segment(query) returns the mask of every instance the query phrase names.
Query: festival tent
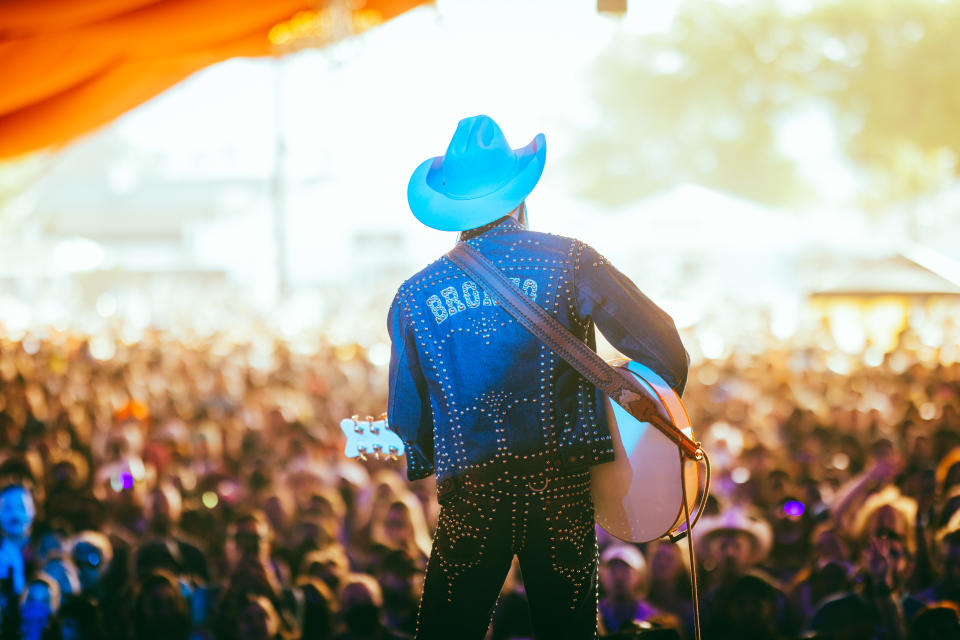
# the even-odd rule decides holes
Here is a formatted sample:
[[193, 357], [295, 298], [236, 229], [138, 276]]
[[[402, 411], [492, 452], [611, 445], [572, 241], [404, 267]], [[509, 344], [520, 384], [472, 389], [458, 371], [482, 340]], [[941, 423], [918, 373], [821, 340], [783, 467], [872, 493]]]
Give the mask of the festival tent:
[[324, 3], [324, 9], [313, 9], [318, 3], [305, 0], [86, 0], [8, 0], [0, 4], [0, 161], [40, 149], [60, 146], [104, 124], [167, 89], [198, 70], [228, 58], [279, 55], [287, 51], [302, 31], [316, 41], [316, 33], [336, 28], [338, 6], [349, 16], [348, 30], [357, 32], [422, 4], [426, 0], [346, 0]]
[[929, 262], [920, 259], [922, 247], [917, 247], [907, 255], [900, 254], [878, 259], [841, 259], [821, 267], [818, 286], [813, 289], [810, 295], [812, 299], [821, 300], [842, 298], [860, 300], [879, 298], [895, 298], [899, 300], [943, 298], [960, 298], [960, 282], [947, 277]]
[[772, 292], [784, 290], [799, 291], [795, 278], [794, 262], [809, 246], [809, 236], [798, 216], [731, 194], [694, 184], [679, 184], [596, 218], [585, 235], [603, 240], [594, 247], [641, 285], [650, 296], [696, 299], [705, 308], [735, 300], [743, 304], [769, 304]]
[[954, 318], [960, 305], [960, 269], [955, 260], [927, 247], [915, 244], [906, 246], [903, 253], [877, 258], [855, 258], [839, 256], [820, 265], [808, 298], [809, 307], [827, 324], [840, 348], [854, 354], [869, 346], [887, 353], [901, 342], [901, 332], [909, 326], [918, 332], [924, 344], [930, 347], [941, 346], [944, 337], [940, 328], [948, 318]]
[[960, 247], [957, 242], [957, 231], [960, 227], [960, 180], [952, 180], [938, 190], [900, 201], [883, 213], [889, 219], [899, 221], [901, 236], [910, 238], [914, 242], [928, 247], [956, 260], [960, 260]]
[[743, 250], [762, 251], [793, 249], [803, 234], [800, 222], [796, 216], [751, 200], [696, 184], [679, 184], [618, 209], [601, 224], [610, 231], [604, 235], [643, 250], [694, 251], [702, 250], [715, 251]]

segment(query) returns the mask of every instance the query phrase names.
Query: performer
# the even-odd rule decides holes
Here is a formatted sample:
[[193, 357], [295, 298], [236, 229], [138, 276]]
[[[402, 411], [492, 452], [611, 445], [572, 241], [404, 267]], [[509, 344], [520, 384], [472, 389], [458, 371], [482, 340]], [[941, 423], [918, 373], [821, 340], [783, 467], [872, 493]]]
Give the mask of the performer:
[[[417, 624], [417, 639], [482, 639], [514, 555], [518, 558], [538, 639], [594, 639], [597, 634], [597, 546], [588, 467], [614, 459], [602, 400], [592, 385], [516, 321], [450, 260], [442, 257], [401, 284], [387, 316], [392, 348], [389, 376], [388, 422], [406, 444], [407, 475], [411, 481], [436, 473], [441, 510], [425, 578]], [[594, 323], [617, 350], [656, 371], [680, 394], [685, 384], [689, 359], [671, 318], [591, 247], [577, 240], [527, 230], [525, 200], [542, 175], [546, 150], [543, 133], [522, 149], [512, 150], [496, 122], [482, 115], [461, 120], [444, 155], [426, 160], [412, 173], [407, 200], [415, 217], [429, 227], [454, 232], [502, 269], [515, 285], [595, 350]]]

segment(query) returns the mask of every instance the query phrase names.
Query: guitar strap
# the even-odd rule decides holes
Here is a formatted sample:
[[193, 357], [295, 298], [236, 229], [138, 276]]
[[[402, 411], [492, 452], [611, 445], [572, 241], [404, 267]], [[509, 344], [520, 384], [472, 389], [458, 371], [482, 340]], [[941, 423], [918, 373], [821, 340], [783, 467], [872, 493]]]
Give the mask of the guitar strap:
[[612, 367], [541, 307], [521, 294], [495, 265], [466, 242], [460, 242], [445, 255], [483, 287], [485, 291], [524, 327], [564, 359], [584, 377], [639, 421], [651, 423], [678, 446], [685, 456], [698, 461], [702, 455], [700, 446], [670, 422], [659, 416], [653, 402], [629, 373]]

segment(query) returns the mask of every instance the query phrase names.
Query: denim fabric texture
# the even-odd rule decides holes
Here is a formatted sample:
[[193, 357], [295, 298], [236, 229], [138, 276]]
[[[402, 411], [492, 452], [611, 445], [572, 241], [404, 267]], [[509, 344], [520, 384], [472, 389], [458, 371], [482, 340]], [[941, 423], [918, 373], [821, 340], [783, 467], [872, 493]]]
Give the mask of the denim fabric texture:
[[[408, 479], [415, 480], [436, 473], [438, 481], [486, 468], [503, 470], [534, 468], [542, 461], [558, 469], [578, 469], [613, 460], [612, 442], [600, 393], [577, 372], [489, 298], [482, 288], [445, 257], [440, 258], [401, 284], [388, 312], [388, 328], [392, 343], [389, 377], [388, 424], [405, 442]], [[653, 369], [680, 394], [685, 386], [689, 360], [672, 319], [590, 246], [575, 239], [527, 230], [513, 218], [509, 218], [467, 242], [500, 268], [522, 292], [553, 315], [576, 336], [595, 350], [594, 325], [620, 353]]]
[[598, 555], [589, 469], [558, 478], [540, 493], [527, 488], [463, 491], [442, 506], [424, 581], [422, 603], [419, 609], [415, 636], [417, 640], [483, 640], [514, 556], [518, 558], [535, 638], [555, 640], [589, 640], [597, 637]]

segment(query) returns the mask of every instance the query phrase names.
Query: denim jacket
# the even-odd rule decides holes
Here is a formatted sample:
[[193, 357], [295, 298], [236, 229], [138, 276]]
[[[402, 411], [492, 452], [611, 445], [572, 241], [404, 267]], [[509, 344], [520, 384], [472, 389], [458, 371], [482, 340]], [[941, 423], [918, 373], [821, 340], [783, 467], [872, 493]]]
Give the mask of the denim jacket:
[[[579, 468], [613, 460], [612, 442], [600, 393], [576, 371], [502, 309], [460, 269], [443, 256], [401, 284], [388, 313], [388, 327], [393, 346], [389, 370], [388, 424], [405, 443], [408, 479], [415, 480], [436, 473], [438, 482], [491, 464], [519, 468], [549, 457], [560, 468]], [[578, 240], [527, 230], [511, 217], [468, 242], [500, 268], [525, 295], [547, 310], [580, 339], [595, 350], [594, 324], [620, 353], [653, 369], [680, 394], [686, 382], [689, 359], [671, 318], [592, 248]]]

